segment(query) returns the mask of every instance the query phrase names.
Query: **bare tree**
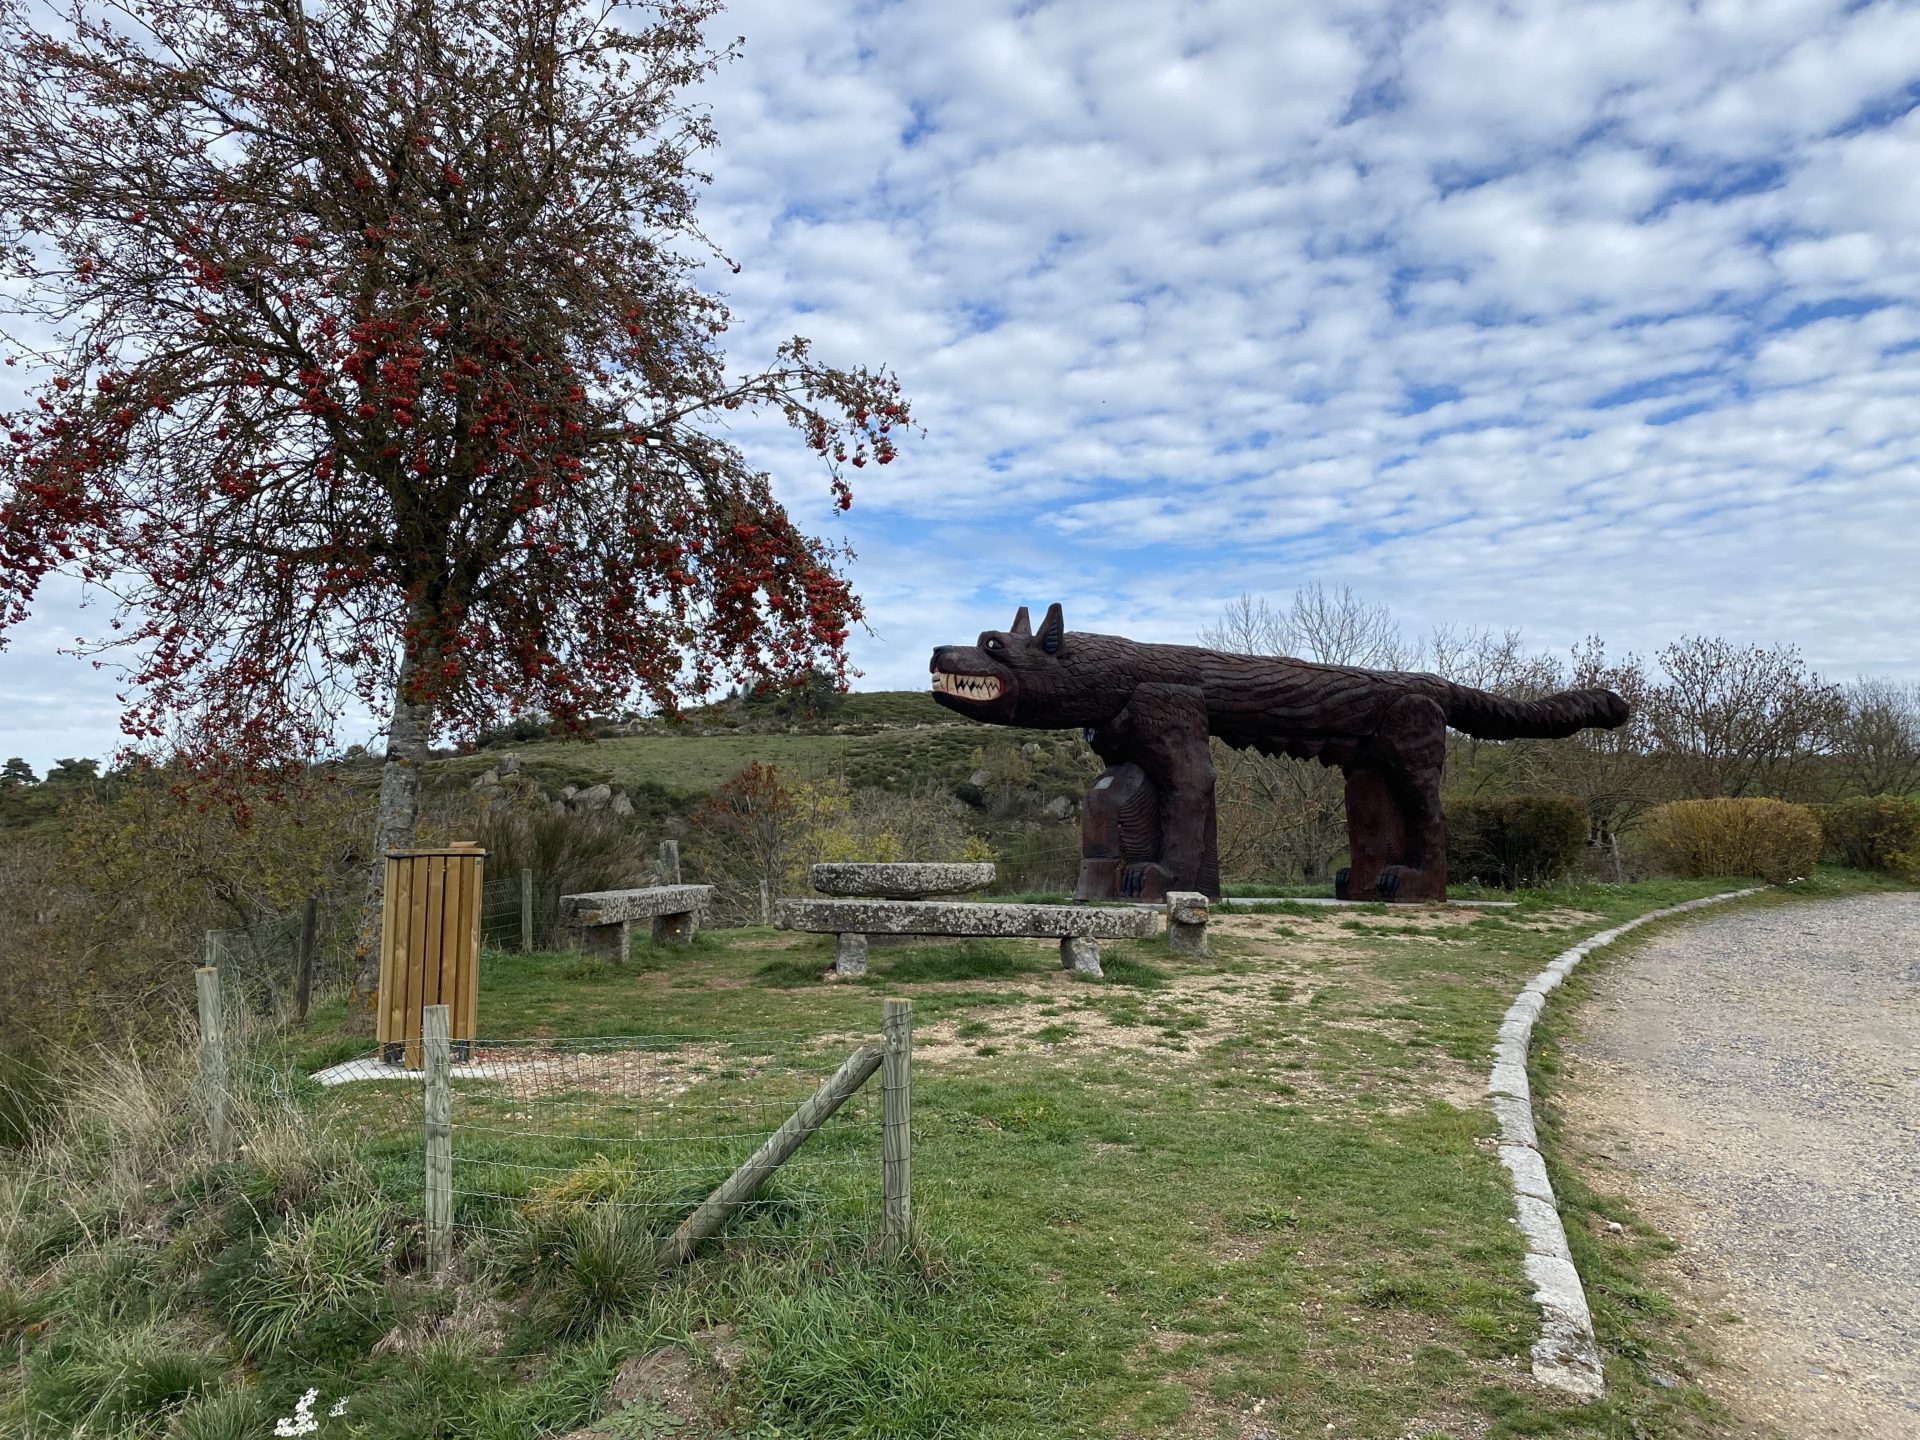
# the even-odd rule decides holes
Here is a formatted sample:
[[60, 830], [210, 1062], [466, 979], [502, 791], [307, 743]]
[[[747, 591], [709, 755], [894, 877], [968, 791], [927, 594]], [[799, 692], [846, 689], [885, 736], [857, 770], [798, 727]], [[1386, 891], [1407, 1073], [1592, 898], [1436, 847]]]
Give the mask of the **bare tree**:
[[1630, 653], [1617, 661], [1608, 660], [1603, 640], [1594, 635], [1574, 648], [1565, 688], [1607, 688], [1622, 696], [1629, 703], [1629, 722], [1612, 730], [1593, 728], [1538, 747], [1532, 773], [1537, 788], [1578, 797], [1588, 809], [1591, 843], [1604, 849], [1612, 859], [1616, 879], [1625, 879], [1619, 851], [1619, 835], [1649, 808], [1666, 798], [1663, 759], [1655, 749], [1648, 699], [1654, 685], [1640, 656]]
[[[1490, 692], [1522, 698], [1535, 698], [1565, 688], [1562, 668], [1553, 656], [1528, 651], [1517, 628], [1501, 630], [1443, 625], [1435, 628], [1427, 645], [1429, 667], [1444, 678]], [[1455, 793], [1508, 792], [1540, 788], [1539, 771], [1544, 742], [1530, 740], [1490, 741], [1454, 732], [1449, 735], [1448, 788]]]
[[1862, 795], [1905, 794], [1920, 784], [1920, 685], [1903, 684], [1883, 677], [1862, 677], [1844, 690], [1844, 713], [1839, 716], [1833, 735], [1833, 753], [1849, 788]]
[[1654, 739], [1683, 794], [1700, 798], [1737, 797], [1753, 794], [1792, 795], [1803, 789], [1811, 764], [1826, 746], [1845, 712], [1843, 693], [1810, 670], [1794, 646], [1738, 646], [1721, 637], [1684, 637], [1658, 654], [1665, 681], [1649, 690], [1644, 702]]

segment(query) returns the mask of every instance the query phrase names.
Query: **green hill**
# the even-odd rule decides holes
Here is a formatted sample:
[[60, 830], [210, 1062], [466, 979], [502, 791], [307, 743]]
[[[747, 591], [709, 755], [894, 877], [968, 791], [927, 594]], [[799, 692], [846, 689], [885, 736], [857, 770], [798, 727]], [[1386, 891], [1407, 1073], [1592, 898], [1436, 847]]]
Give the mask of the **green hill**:
[[713, 790], [751, 762], [769, 764], [790, 775], [809, 778], [839, 777], [853, 787], [904, 791], [931, 785], [953, 793], [965, 786], [976, 767], [976, 752], [1012, 745], [1032, 770], [1032, 790], [1040, 804], [1059, 796], [1077, 801], [1099, 764], [1077, 732], [1029, 730], [985, 725], [959, 718], [919, 691], [850, 693], [820, 712], [788, 715], [739, 700], [689, 711], [677, 722], [642, 721], [587, 742], [544, 739], [494, 741], [473, 753], [435, 761], [429, 774], [441, 781], [470, 780], [508, 754], [518, 757], [524, 771], [548, 785], [606, 783], [659, 792], [682, 806]]

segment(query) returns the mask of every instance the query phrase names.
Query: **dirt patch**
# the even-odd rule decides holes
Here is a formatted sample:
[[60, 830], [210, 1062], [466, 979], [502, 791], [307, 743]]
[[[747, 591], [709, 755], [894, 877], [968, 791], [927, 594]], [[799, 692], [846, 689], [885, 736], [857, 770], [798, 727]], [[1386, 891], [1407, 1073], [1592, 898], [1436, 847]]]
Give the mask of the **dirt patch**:
[[1507, 921], [1514, 927], [1537, 931], [1552, 931], [1591, 926], [1602, 923], [1605, 917], [1597, 913], [1571, 908], [1555, 908], [1542, 911], [1533, 912]]
[[624, 1360], [611, 1383], [604, 1404], [606, 1418], [593, 1426], [571, 1432], [562, 1440], [603, 1440], [610, 1435], [641, 1435], [672, 1434], [689, 1437], [719, 1433], [713, 1426], [724, 1414], [719, 1388], [739, 1360], [739, 1345], [732, 1338], [730, 1327], [722, 1326], [692, 1336], [694, 1349], [669, 1345]]
[[506, 1341], [506, 1314], [501, 1304], [481, 1287], [465, 1285], [458, 1287], [445, 1311], [425, 1311], [394, 1327], [373, 1346], [373, 1355], [417, 1355], [436, 1340], [459, 1338], [470, 1340], [481, 1354], [494, 1354]]
[[469, 1066], [455, 1066], [454, 1082], [495, 1082], [519, 1099], [537, 1099], [570, 1092], [651, 1099], [681, 1095], [723, 1069], [740, 1076], [759, 1073], [758, 1065], [741, 1060], [722, 1045], [696, 1042], [672, 1049], [624, 1049], [566, 1050], [527, 1046], [490, 1047], [475, 1051]]

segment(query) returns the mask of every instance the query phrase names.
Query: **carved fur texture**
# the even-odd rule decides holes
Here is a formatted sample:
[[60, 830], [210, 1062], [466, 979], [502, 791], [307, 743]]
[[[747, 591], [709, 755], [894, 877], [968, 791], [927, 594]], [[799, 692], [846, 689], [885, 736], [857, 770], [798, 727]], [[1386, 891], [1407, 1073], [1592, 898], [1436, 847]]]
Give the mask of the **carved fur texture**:
[[1036, 632], [1024, 606], [1008, 630], [983, 632], [972, 646], [939, 646], [929, 663], [936, 701], [982, 722], [1038, 728], [1080, 728], [1108, 767], [1089, 790], [1082, 812], [1083, 857], [1076, 899], [1161, 898], [1171, 889], [1220, 895], [1210, 735], [1232, 746], [1338, 766], [1345, 777], [1351, 863], [1335, 884], [1342, 898], [1437, 900], [1445, 896], [1445, 831], [1439, 793], [1448, 726], [1485, 739], [1562, 738], [1587, 727], [1616, 728], [1629, 718], [1625, 700], [1604, 689], [1567, 691], [1532, 701], [1498, 696], [1424, 673], [1375, 670], [1066, 631], [1061, 606], [1055, 603]]

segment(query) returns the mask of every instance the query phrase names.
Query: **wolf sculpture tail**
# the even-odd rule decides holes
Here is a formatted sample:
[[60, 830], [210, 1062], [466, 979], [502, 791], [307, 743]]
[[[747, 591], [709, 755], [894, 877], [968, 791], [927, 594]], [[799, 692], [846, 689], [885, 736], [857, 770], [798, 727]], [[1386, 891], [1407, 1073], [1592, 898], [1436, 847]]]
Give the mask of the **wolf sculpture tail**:
[[1565, 738], [1587, 727], [1617, 728], [1628, 720], [1629, 706], [1618, 694], [1606, 689], [1567, 690], [1536, 700], [1513, 699], [1453, 683], [1442, 701], [1448, 724], [1477, 738], [1495, 740], [1522, 738]]

